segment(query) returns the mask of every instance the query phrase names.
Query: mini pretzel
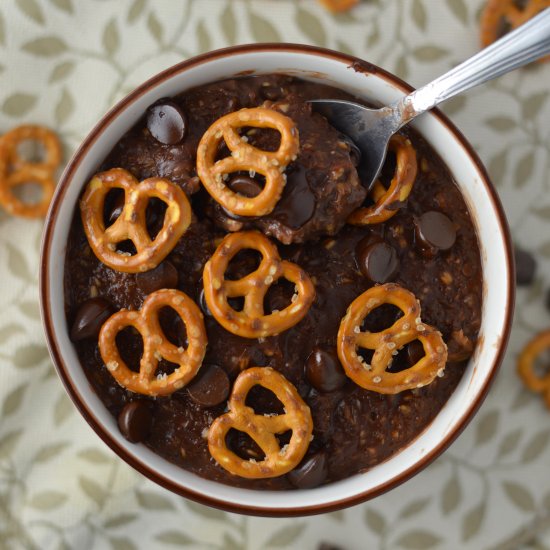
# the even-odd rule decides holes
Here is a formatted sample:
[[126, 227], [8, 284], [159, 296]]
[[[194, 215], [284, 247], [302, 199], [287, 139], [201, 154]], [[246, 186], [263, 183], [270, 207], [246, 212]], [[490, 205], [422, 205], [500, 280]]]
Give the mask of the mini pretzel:
[[[209, 194], [228, 211], [235, 215], [244, 216], [262, 216], [271, 213], [282, 193], [286, 182], [285, 167], [296, 158], [299, 147], [298, 131], [293, 121], [288, 117], [274, 110], [260, 107], [248, 109], [242, 109], [224, 116], [212, 124], [202, 137], [197, 150], [197, 173]], [[256, 197], [246, 197], [234, 192], [225, 185], [224, 181], [228, 174], [239, 171], [250, 171], [265, 176], [265, 187]], [[281, 136], [280, 145], [277, 151], [271, 152], [261, 150], [247, 143], [246, 138], [240, 136], [238, 130], [243, 127], [270, 128], [278, 130]], [[215, 160], [219, 145], [223, 139], [231, 152], [231, 156], [218, 161]]]
[[343, 12], [348, 10], [358, 4], [359, 0], [319, 0], [320, 3], [329, 10], [333, 12]]
[[[386, 284], [373, 287], [362, 294], [350, 305], [345, 316], [342, 320], [337, 337], [337, 349], [339, 358], [347, 375], [357, 384], [365, 389], [385, 394], [394, 394], [409, 389], [422, 387], [432, 382], [437, 375], [443, 375], [447, 357], [447, 348], [439, 332], [422, 322], [420, 316], [420, 304], [411, 292], [395, 284]], [[402, 310], [403, 316], [390, 327], [380, 332], [361, 331], [361, 325], [370, 312], [384, 304], [391, 304]], [[414, 365], [407, 369], [396, 373], [387, 372], [396, 353], [407, 344], [418, 339], [422, 344], [426, 355]], [[358, 348], [375, 350], [370, 366], [357, 352]]]
[[[99, 347], [102, 359], [110, 373], [121, 386], [133, 392], [153, 396], [166, 396], [182, 388], [195, 376], [201, 365], [206, 351], [207, 339], [202, 313], [192, 300], [183, 292], [172, 289], [162, 289], [151, 294], [146, 298], [140, 311], [121, 310], [113, 315], [103, 324], [99, 336]], [[141, 334], [144, 349], [138, 373], [130, 370], [121, 357], [116, 342], [116, 335], [128, 326], [134, 327]], [[159, 323], [159, 311], [167, 306], [174, 309], [185, 325], [188, 343], [187, 348], [179, 347], [169, 342]], [[154, 376], [161, 358], [179, 366], [171, 374]]]
[[520, 355], [518, 361], [518, 373], [526, 386], [534, 392], [543, 394], [547, 408], [550, 408], [550, 372], [541, 377], [536, 374], [535, 367], [536, 360], [542, 353], [550, 348], [550, 330], [546, 330], [537, 335], [525, 346]]
[[417, 173], [417, 166], [416, 153], [409, 139], [396, 133], [390, 140], [389, 149], [396, 153], [396, 170], [387, 191], [383, 185], [377, 180], [371, 193], [376, 203], [372, 206], [360, 208], [351, 214], [348, 219], [348, 223], [355, 225], [365, 225], [382, 223], [396, 214], [398, 209], [402, 207], [411, 192]]
[[[33, 218], [45, 216], [55, 189], [55, 172], [61, 161], [62, 154], [60, 142], [55, 133], [45, 127], [27, 125], [18, 127], [10, 131], [0, 138], [0, 204], [10, 213], [21, 217]], [[45, 149], [45, 159], [41, 162], [32, 162], [24, 160], [19, 154], [18, 147], [23, 141], [32, 141], [40, 143]], [[35, 204], [27, 204], [16, 196], [13, 192], [14, 187], [29, 183], [36, 183], [42, 188], [42, 196], [40, 202]]]
[[[296, 389], [285, 377], [269, 367], [253, 367], [240, 373], [235, 382], [228, 404], [229, 412], [217, 418], [209, 428], [208, 437], [209, 451], [217, 463], [232, 474], [251, 479], [268, 478], [284, 475], [298, 465], [304, 456], [311, 440], [313, 425], [310, 409], [301, 398]], [[272, 391], [283, 404], [285, 413], [280, 415], [263, 415], [255, 414], [253, 409], [245, 405], [248, 393], [256, 385], [260, 385]], [[265, 459], [260, 461], [242, 459], [226, 447], [226, 435], [231, 428], [247, 433], [265, 453]], [[281, 434], [292, 429], [292, 435], [289, 443], [281, 448], [275, 434]]]
[[[278, 334], [297, 324], [307, 313], [315, 296], [315, 290], [310, 278], [299, 266], [287, 261], [282, 261], [276, 248], [267, 237], [256, 231], [227, 234], [209, 261], [205, 265], [203, 276], [205, 296], [208, 307], [215, 318], [226, 330], [239, 336], [250, 338], [259, 338]], [[280, 311], [274, 311], [269, 315], [264, 315], [264, 298], [270, 286], [282, 277], [295, 284], [296, 292], [289, 306]], [[225, 273], [232, 258], [240, 251], [245, 249], [254, 249], [262, 254], [262, 260], [257, 270], [238, 280], [225, 280]], [[242, 311], [236, 311], [228, 304], [228, 298], [244, 296], [244, 307]]]
[[[156, 267], [166, 257], [189, 226], [191, 219], [191, 207], [185, 194], [179, 187], [168, 180], [159, 178], [150, 178], [139, 183], [128, 171], [118, 168], [95, 175], [88, 185], [80, 204], [82, 221], [90, 246], [100, 261], [115, 270], [132, 273], [147, 271]], [[167, 204], [163, 226], [155, 238], [151, 239], [146, 226], [146, 207], [151, 198], [158, 198]], [[106, 229], [103, 217], [105, 199], [108, 193], [115, 188], [124, 190], [125, 200], [122, 212], [116, 221]], [[130, 239], [138, 252], [134, 255], [116, 250], [116, 244]]]
[[[494, 42], [509, 32], [525, 23], [546, 8], [550, 7], [550, 0], [488, 0], [481, 17], [481, 43], [485, 47]], [[550, 56], [545, 56], [538, 61], [546, 61], [550, 60]]]

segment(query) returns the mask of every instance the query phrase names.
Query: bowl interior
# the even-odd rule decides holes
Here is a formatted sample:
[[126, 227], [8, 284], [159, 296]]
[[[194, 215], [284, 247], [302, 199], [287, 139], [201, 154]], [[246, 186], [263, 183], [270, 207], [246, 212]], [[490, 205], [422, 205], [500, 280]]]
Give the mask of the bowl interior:
[[405, 479], [436, 456], [457, 434], [477, 407], [498, 365], [506, 343], [511, 311], [511, 270], [508, 235], [502, 212], [484, 172], [463, 140], [439, 114], [430, 113], [413, 123], [440, 155], [451, 170], [470, 209], [480, 240], [484, 278], [481, 336], [475, 353], [460, 383], [447, 403], [429, 427], [397, 455], [366, 472], [320, 488], [285, 493], [237, 489], [203, 479], [169, 463], [142, 445], [131, 444], [121, 436], [115, 421], [91, 388], [69, 339], [64, 310], [63, 276], [66, 241], [79, 196], [85, 184], [121, 136], [141, 117], [147, 106], [162, 97], [174, 95], [192, 87], [240, 74], [281, 72], [333, 85], [381, 105], [398, 99], [407, 90], [402, 84], [382, 71], [360, 72], [350, 67], [350, 59], [338, 54], [297, 47], [267, 47], [254, 49], [240, 48], [212, 53], [180, 65], [154, 78], [125, 99], [110, 112], [89, 135], [65, 171], [48, 218], [43, 249], [41, 300], [49, 345], [59, 372], [73, 400], [98, 434], [119, 454], [132, 465], [159, 483], [177, 492], [217, 506], [258, 513], [283, 514], [329, 510], [373, 496]]

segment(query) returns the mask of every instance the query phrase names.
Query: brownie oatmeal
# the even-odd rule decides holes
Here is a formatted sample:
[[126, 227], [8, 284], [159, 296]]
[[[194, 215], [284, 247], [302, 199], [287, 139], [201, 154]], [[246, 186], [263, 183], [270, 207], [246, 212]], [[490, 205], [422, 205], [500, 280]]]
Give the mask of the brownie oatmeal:
[[[456, 387], [473, 352], [481, 322], [481, 263], [477, 238], [468, 209], [446, 166], [421, 136], [407, 129], [394, 139], [380, 180], [368, 197], [356, 171], [361, 156], [355, 146], [310, 107], [309, 98], [351, 98], [337, 89], [281, 75], [227, 79], [157, 102], [117, 144], [87, 188], [71, 227], [65, 266], [66, 313], [74, 343], [86, 375], [128, 440], [143, 443], [159, 455], [200, 476], [232, 485], [276, 490], [314, 487], [353, 475], [380, 463], [408, 444], [432, 421]], [[146, 270], [127, 267], [138, 254], [147, 256]], [[253, 210], [265, 196], [271, 201], [260, 216]], [[109, 253], [121, 262], [108, 265], [99, 258]], [[97, 189], [104, 189], [104, 201], [93, 197]], [[131, 228], [138, 222], [147, 229], [141, 233]], [[260, 161], [260, 170], [247, 168]]]

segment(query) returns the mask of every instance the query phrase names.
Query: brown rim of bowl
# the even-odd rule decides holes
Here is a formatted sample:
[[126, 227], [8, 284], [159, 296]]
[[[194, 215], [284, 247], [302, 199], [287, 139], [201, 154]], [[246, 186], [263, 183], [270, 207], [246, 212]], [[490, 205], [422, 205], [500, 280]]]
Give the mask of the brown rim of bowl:
[[135, 469], [156, 483], [175, 493], [206, 505], [232, 512], [261, 516], [286, 517], [325, 513], [351, 506], [373, 498], [403, 483], [431, 463], [454, 441], [467, 425], [485, 398], [503, 359], [510, 334], [515, 296], [513, 248], [509, 229], [503, 208], [485, 168], [472, 147], [460, 131], [442, 112], [435, 108], [431, 112], [454, 136], [464, 148], [481, 175], [486, 189], [497, 213], [505, 248], [509, 276], [504, 331], [501, 337], [500, 346], [487, 379], [477, 398], [451, 432], [433, 449], [412, 466], [385, 483], [362, 493], [327, 504], [294, 507], [276, 508], [241, 505], [203, 495], [173, 482], [133, 457], [115, 441], [97, 420], [86, 404], [82, 402], [67, 372], [55, 334], [50, 308], [48, 266], [53, 228], [69, 182], [88, 149], [101, 135], [107, 125], [130, 104], [153, 87], [180, 72], [212, 60], [226, 57], [237, 53], [282, 51], [292, 53], [302, 53], [334, 59], [351, 66], [356, 62], [365, 71], [382, 77], [406, 93], [412, 92], [413, 88], [402, 80], [378, 67], [353, 56], [318, 47], [286, 43], [267, 43], [236, 46], [212, 51], [186, 60], [167, 69], [143, 83], [109, 110], [89, 133], [70, 160], [61, 177], [46, 220], [42, 239], [40, 269], [40, 306], [48, 347], [56, 369], [71, 399], [84, 418], [102, 440], [120, 457]]

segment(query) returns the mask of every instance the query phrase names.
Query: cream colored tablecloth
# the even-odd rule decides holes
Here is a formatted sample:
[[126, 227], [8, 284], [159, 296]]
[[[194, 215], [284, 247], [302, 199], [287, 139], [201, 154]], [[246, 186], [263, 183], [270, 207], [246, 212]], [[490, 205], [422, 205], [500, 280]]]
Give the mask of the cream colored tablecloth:
[[[517, 244], [535, 253], [539, 261], [536, 285], [519, 291], [517, 312], [511, 345], [497, 381], [477, 417], [450, 450], [414, 479], [378, 499], [345, 511], [304, 519], [260, 519], [229, 514], [194, 504], [157, 487], [117, 458], [94, 434], [69, 401], [53, 369], [45, 347], [37, 304], [37, 272], [41, 223], [0, 216], [0, 548], [78, 549], [191, 548], [255, 549], [268, 548], [315, 549], [322, 540], [350, 549], [505, 548], [550, 548], [550, 534], [544, 532], [550, 521], [550, 415], [538, 397], [523, 392], [513, 370], [519, 348], [536, 330], [550, 326], [550, 317], [541, 298], [550, 284], [550, 63], [512, 74], [449, 103], [445, 109], [473, 143], [485, 161], [504, 202]], [[172, 64], [203, 51], [232, 44], [259, 41], [288, 41], [315, 44], [350, 52], [399, 74], [415, 86], [424, 83], [478, 50], [478, 18], [481, 0], [365, 0], [351, 13], [333, 17], [313, 0], [0, 0], [0, 133], [24, 122], [41, 123], [59, 130], [68, 156], [105, 109], [146, 78]]]

